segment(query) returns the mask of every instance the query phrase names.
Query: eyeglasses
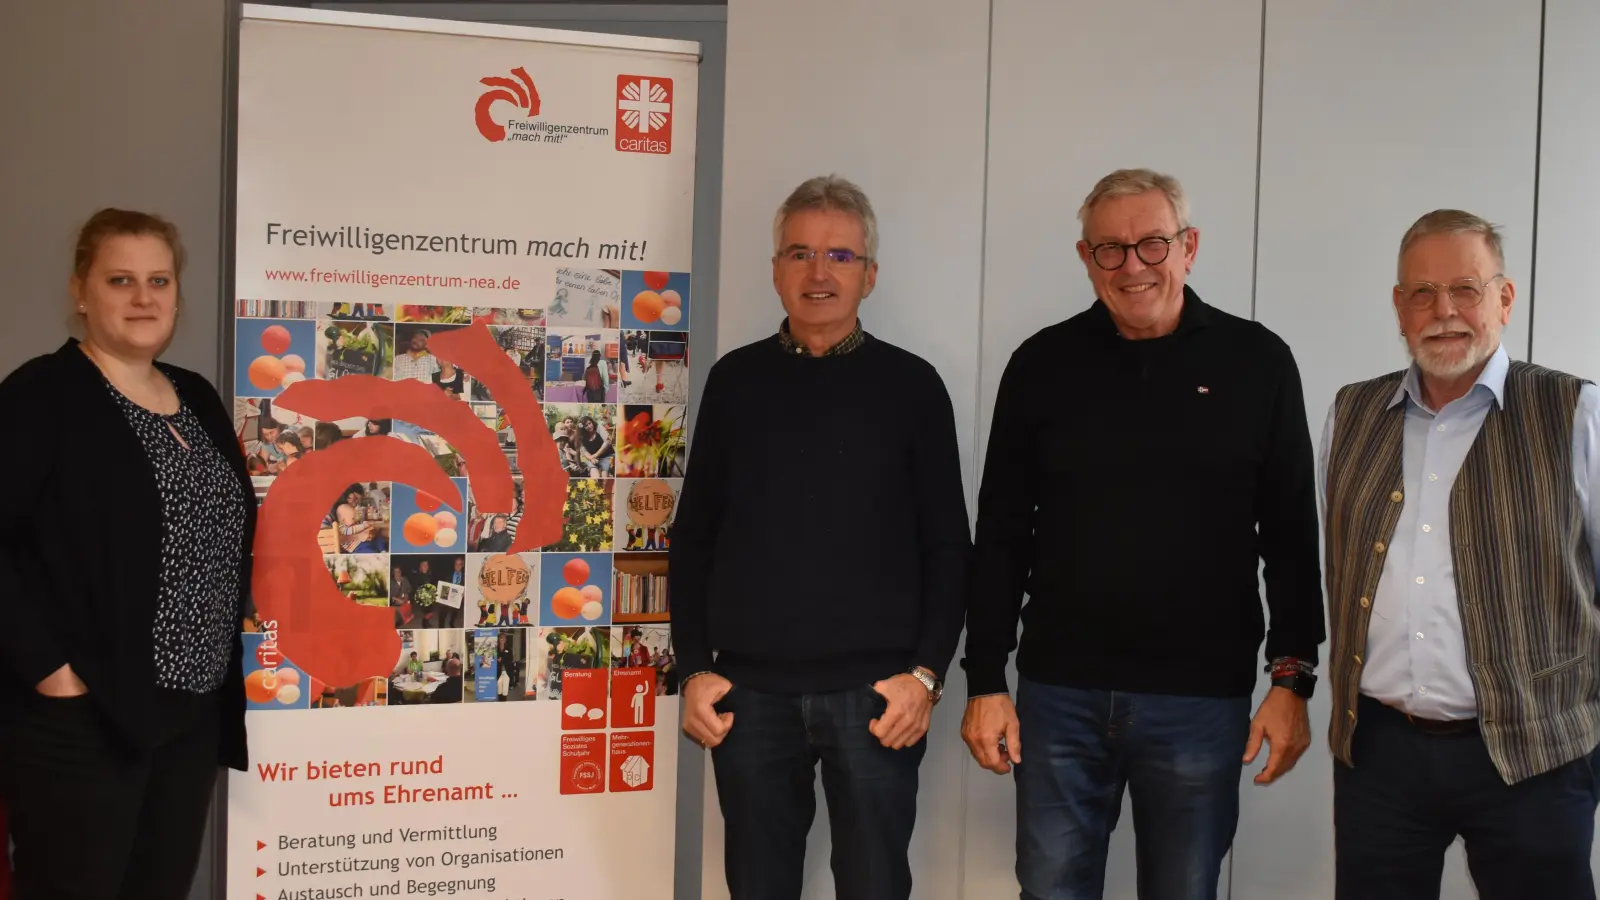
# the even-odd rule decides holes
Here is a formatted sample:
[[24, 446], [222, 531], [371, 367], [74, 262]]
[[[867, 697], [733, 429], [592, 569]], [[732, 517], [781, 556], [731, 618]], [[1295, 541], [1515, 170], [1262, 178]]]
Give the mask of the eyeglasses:
[[1135, 243], [1106, 242], [1090, 247], [1090, 253], [1096, 265], [1105, 270], [1117, 270], [1126, 263], [1128, 249], [1133, 249], [1141, 261], [1148, 266], [1160, 265], [1170, 255], [1170, 245], [1189, 230], [1183, 229], [1170, 238], [1156, 237], [1145, 238]]
[[[871, 259], [863, 254], [858, 254], [853, 250], [842, 248], [835, 248], [820, 252], [825, 256], [828, 268], [841, 268], [852, 265], [857, 262], [867, 262]], [[776, 256], [779, 261], [797, 265], [809, 262], [817, 256], [819, 251], [807, 248], [791, 248]]]
[[1483, 301], [1490, 283], [1505, 276], [1501, 273], [1483, 281], [1473, 278], [1459, 278], [1446, 285], [1422, 281], [1401, 283], [1396, 286], [1402, 302], [1410, 308], [1419, 310], [1431, 308], [1436, 305], [1440, 293], [1445, 291], [1456, 308], [1473, 308]]

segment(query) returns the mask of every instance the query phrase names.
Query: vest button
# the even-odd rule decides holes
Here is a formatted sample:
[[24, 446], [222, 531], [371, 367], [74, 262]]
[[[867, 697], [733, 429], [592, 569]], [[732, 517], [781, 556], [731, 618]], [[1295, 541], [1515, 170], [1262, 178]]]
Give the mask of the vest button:
[[1363, 596], [1359, 600], [1360, 605], [1363, 609], [1370, 608], [1371, 602], [1370, 598]]
[[1353, 709], [1348, 709], [1346, 710], [1348, 718], [1352, 721], [1355, 721], [1356, 715]]
[[1382, 541], [1374, 542], [1373, 548], [1374, 552], [1380, 554], [1384, 552], [1386, 548], [1385, 545]]
[[1389, 495], [1392, 502], [1399, 502], [1403, 500], [1403, 492], [1396, 490]]
[[1359, 666], [1362, 664], [1362, 658], [1359, 654], [1355, 654], [1353, 657], [1355, 664]]

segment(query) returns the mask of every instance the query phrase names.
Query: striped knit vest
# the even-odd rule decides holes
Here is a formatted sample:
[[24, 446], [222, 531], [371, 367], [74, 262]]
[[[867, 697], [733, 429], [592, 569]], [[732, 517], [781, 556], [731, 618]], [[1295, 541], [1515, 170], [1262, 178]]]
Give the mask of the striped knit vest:
[[[1586, 755], [1600, 740], [1600, 612], [1589, 545], [1576, 492], [1572, 454], [1573, 420], [1581, 379], [1526, 363], [1511, 361], [1501, 403], [1493, 403], [1453, 485], [1450, 496], [1449, 527], [1457, 597], [1482, 734], [1498, 771], [1509, 785]], [[1405, 403], [1392, 403], [1404, 372], [1341, 388], [1335, 403], [1335, 422], [1326, 469], [1326, 562], [1331, 641], [1329, 682], [1334, 705], [1329, 737], [1334, 757], [1349, 766], [1369, 619], [1385, 556], [1405, 499], [1402, 468]]]

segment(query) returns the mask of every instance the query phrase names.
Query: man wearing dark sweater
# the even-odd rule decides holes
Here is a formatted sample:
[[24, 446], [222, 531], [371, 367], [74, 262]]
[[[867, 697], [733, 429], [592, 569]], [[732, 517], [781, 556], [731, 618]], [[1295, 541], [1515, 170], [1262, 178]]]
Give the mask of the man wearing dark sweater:
[[[1211, 900], [1237, 824], [1240, 770], [1267, 744], [1268, 758], [1255, 783], [1268, 784], [1288, 771], [1310, 743], [1306, 704], [1324, 631], [1313, 452], [1297, 368], [1289, 348], [1265, 327], [1207, 306], [1185, 282], [1200, 240], [1177, 180], [1146, 170], [1121, 170], [1099, 181], [1079, 212], [1084, 231], [1077, 248], [1099, 299], [1090, 309], [1031, 337], [1012, 355], [998, 389], [978, 506], [976, 579], [968, 611], [966, 669], [970, 694], [962, 734], [980, 765], [1003, 774], [1015, 768], [1018, 816], [1017, 869], [1023, 900], [1101, 897], [1107, 846], [1126, 789], [1131, 792], [1142, 900]], [[1252, 719], [1250, 708], [1262, 639], [1273, 686]], [[1006, 667], [1021, 618], [1016, 705], [1008, 694]], [[1257, 570], [1263, 561], [1270, 630], [1263, 620]]]
[[951, 403], [941, 378], [930, 364], [861, 330], [856, 311], [876, 281], [876, 222], [865, 194], [845, 180], [830, 176], [802, 183], [779, 209], [774, 228], [774, 284], [787, 315], [777, 335], [726, 354], [708, 375], [673, 533], [669, 573], [675, 646], [680, 656], [685, 734], [712, 751], [719, 802], [726, 825], [725, 872], [732, 900], [798, 900], [807, 839], [814, 814], [814, 777], [819, 761], [828, 805], [836, 892], [840, 900], [906, 900], [912, 888], [908, 857], [925, 732], [962, 627], [971, 547]]

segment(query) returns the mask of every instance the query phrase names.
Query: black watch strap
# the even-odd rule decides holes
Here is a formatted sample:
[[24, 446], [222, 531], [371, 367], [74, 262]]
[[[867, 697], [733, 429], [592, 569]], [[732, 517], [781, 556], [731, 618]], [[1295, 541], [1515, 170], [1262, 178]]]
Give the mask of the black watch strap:
[[1288, 689], [1303, 699], [1309, 700], [1313, 696], [1317, 679], [1315, 675], [1304, 672], [1299, 672], [1272, 678], [1271, 685]]

